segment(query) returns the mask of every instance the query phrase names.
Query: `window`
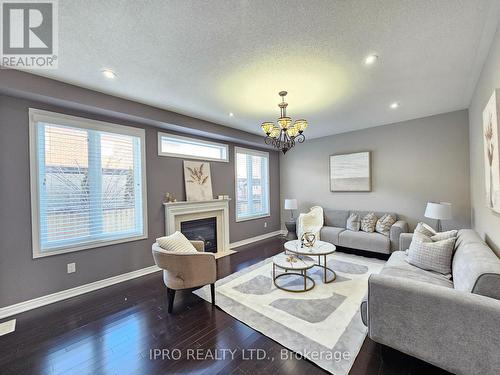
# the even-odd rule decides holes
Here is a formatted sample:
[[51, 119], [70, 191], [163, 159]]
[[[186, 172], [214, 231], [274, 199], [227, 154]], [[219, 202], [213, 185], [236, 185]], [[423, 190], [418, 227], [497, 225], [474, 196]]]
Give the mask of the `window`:
[[145, 166], [145, 133], [143, 129], [122, 126], [32, 109], [30, 109], [30, 143], [33, 243], [33, 257], [39, 257], [139, 239], [147, 237]]
[[181, 136], [158, 132], [158, 154], [161, 156], [168, 156], [184, 158], [207, 160], [216, 161], [228, 162], [228, 146], [225, 144], [218, 143]]
[[235, 150], [236, 200], [236, 221], [242, 221], [269, 216], [269, 153], [236, 147]]

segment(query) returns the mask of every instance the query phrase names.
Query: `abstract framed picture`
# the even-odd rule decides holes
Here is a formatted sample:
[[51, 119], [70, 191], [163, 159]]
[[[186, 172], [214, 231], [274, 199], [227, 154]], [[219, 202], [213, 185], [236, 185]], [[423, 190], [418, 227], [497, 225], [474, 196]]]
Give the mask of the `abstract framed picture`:
[[371, 192], [371, 153], [367, 151], [365, 152], [360, 152], [344, 154], [332, 155], [330, 157], [330, 191], [335, 192]]
[[205, 201], [214, 199], [213, 197], [211, 177], [210, 169], [210, 165], [208, 162], [184, 161], [184, 175], [186, 194], [186, 201]]
[[500, 89], [496, 89], [490, 98], [483, 112], [483, 132], [484, 150], [485, 180], [486, 205], [495, 212], [500, 213], [500, 167], [499, 158], [500, 154], [499, 149], [498, 117], [499, 109], [499, 101]]

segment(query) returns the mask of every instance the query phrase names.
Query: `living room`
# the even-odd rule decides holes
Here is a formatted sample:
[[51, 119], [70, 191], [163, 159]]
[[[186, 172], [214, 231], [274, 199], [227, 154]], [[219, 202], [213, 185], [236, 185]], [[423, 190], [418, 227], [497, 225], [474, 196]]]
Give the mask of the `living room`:
[[497, 113], [500, 109], [500, 4], [497, 0], [349, 1], [119, 1], [2, 1], [2, 41], [0, 79], [0, 221], [0, 370], [2, 374], [116, 373], [149, 374], [315, 373], [350, 374], [500, 374], [500, 157]]

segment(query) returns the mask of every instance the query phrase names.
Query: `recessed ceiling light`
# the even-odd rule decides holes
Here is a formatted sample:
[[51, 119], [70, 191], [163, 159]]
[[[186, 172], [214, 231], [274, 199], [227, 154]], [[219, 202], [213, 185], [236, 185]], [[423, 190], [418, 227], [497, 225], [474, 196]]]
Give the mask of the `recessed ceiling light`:
[[113, 70], [109, 69], [102, 69], [101, 72], [105, 77], [109, 79], [113, 79], [116, 78], [117, 75], [116, 74]]
[[371, 65], [377, 61], [378, 57], [378, 55], [374, 54], [370, 54], [372, 55], [367, 56], [365, 60], [365, 64], [367, 65]]
[[399, 106], [400, 105], [399, 102], [394, 102], [390, 104], [390, 108], [393, 109], [397, 109]]
[[230, 112], [229, 115], [229, 117], [234, 117], [234, 113]]

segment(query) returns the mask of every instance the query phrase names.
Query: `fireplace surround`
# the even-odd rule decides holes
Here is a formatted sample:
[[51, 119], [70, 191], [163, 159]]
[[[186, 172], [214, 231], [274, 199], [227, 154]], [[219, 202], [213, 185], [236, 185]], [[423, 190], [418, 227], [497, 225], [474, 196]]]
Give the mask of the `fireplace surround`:
[[213, 250], [216, 257], [217, 258], [234, 253], [230, 248], [229, 243], [229, 199], [214, 199], [214, 200], [194, 202], [187, 202], [189, 201], [163, 203], [165, 211], [165, 232], [167, 236], [177, 231], [181, 231], [181, 223], [186, 222], [211, 218], [215, 218], [216, 224], [216, 249]]

